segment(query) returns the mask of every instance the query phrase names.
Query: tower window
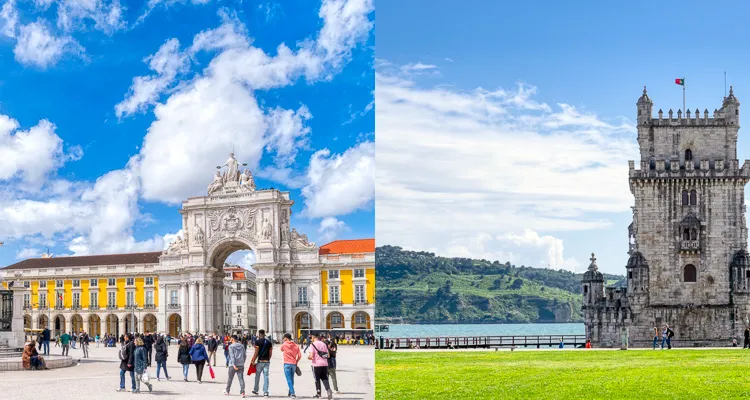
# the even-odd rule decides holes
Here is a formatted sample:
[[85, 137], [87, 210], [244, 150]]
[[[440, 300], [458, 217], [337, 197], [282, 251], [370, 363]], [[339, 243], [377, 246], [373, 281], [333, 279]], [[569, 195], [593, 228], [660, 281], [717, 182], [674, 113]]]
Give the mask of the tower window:
[[694, 229], [692, 229], [690, 233], [690, 240], [697, 240], [697, 231]]
[[585, 284], [583, 288], [584, 290], [584, 294], [588, 293], [588, 286], [586, 285]]
[[697, 194], [696, 190], [691, 190], [690, 193], [690, 205], [697, 205]]
[[628, 278], [630, 279], [634, 278], [633, 277], [632, 271], [629, 271], [628, 274]]
[[690, 230], [686, 228], [686, 229], [683, 230], [683, 240], [690, 240]]
[[691, 161], [693, 160], [692, 151], [690, 149], [686, 149], [685, 152], [685, 161]]
[[749, 279], [750, 279], [750, 270], [746, 270], [746, 278]]
[[684, 282], [696, 282], [697, 280], [697, 273], [696, 268], [693, 264], [689, 264], [684, 267]]
[[683, 190], [685, 191], [682, 191], [682, 205], [689, 205], [689, 195], [687, 190]]

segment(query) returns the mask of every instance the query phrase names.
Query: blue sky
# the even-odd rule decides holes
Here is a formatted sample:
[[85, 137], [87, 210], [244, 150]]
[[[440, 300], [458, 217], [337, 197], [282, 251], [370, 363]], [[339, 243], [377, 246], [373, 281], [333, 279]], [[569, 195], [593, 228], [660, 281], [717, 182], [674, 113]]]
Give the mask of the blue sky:
[[[376, 102], [377, 106], [377, 236], [380, 244], [398, 244], [446, 255], [508, 260], [518, 264], [585, 270], [591, 252], [596, 252], [600, 270], [623, 273], [627, 257], [627, 227], [630, 222], [632, 201], [627, 182], [627, 159], [638, 159], [635, 135], [636, 102], [646, 84], [655, 111], [682, 108], [682, 91], [673, 78], [686, 77], [688, 109], [719, 109], [724, 92], [724, 70], [740, 101], [750, 98], [750, 76], [745, 73], [750, 57], [745, 49], [750, 34], [744, 22], [750, 12], [750, 5], [740, 2], [709, 4], [702, 2], [567, 2], [421, 1], [401, 2], [386, 0], [378, 2]], [[750, 158], [750, 138], [740, 130], [739, 159]], [[415, 165], [408, 176], [397, 173], [408, 161]], [[399, 155], [408, 148], [411, 154], [409, 159]]]
[[60, 255], [161, 250], [181, 229], [180, 200], [204, 194], [216, 168], [234, 150], [241, 162], [248, 162], [258, 187], [289, 190], [294, 201], [292, 225], [320, 244], [335, 239], [372, 237], [374, 233], [373, 181], [374, 167], [374, 8], [371, 0], [281, 1], [158, 1], [128, 3], [68, 1], [0, 1], [0, 179], [4, 187], [0, 194], [0, 239], [6, 243], [0, 250], [0, 265], [47, 251]]

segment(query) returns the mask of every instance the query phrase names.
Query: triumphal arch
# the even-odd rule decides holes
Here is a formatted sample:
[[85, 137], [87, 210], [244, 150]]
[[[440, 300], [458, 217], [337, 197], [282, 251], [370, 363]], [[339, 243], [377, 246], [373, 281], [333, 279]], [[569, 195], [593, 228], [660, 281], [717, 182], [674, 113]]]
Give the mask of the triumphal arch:
[[[240, 171], [241, 165], [232, 154], [222, 167], [223, 174], [217, 170], [213, 181], [208, 187], [206, 196], [190, 198], [183, 202], [181, 210], [183, 237], [179, 238], [161, 255], [157, 269], [160, 284], [165, 286], [164, 295], [173, 287], [179, 287], [181, 324], [183, 331], [200, 332], [215, 330], [223, 324], [225, 308], [223, 266], [228, 256], [237, 250], [252, 250], [256, 261], [253, 266], [257, 274], [257, 319], [259, 328], [264, 328], [277, 338], [294, 330], [292, 318], [294, 305], [292, 298], [298, 287], [309, 288], [311, 298], [319, 298], [319, 270], [318, 247], [290, 226], [292, 200], [288, 193], [275, 189], [257, 190], [251, 172], [247, 169]], [[312, 307], [320, 307], [320, 301], [311, 301]], [[320, 310], [313, 309], [312, 315], [320, 315]], [[170, 312], [162, 313], [168, 320]], [[162, 301], [162, 305], [168, 307], [168, 301]]]

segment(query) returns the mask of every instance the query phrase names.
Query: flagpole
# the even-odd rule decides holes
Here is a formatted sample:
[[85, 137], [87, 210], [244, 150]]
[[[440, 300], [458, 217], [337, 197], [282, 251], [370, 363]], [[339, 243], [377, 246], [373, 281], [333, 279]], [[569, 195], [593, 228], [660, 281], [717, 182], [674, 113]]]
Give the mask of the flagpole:
[[686, 108], [686, 82], [684, 76], [683, 79], [683, 113], [686, 113], [687, 109]]

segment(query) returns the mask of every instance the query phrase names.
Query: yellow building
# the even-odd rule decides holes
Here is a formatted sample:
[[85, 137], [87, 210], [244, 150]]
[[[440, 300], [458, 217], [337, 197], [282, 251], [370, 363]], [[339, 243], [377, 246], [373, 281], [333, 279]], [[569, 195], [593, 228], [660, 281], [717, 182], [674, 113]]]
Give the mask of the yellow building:
[[[24, 327], [36, 329], [50, 328], [55, 335], [65, 332], [79, 332], [84, 330], [92, 336], [108, 333], [118, 335], [125, 332], [157, 331], [159, 316], [165, 312], [163, 305], [160, 313], [159, 290], [159, 280], [155, 269], [159, 264], [160, 252], [28, 259], [0, 269], [0, 279], [4, 288], [8, 288], [8, 282], [15, 280], [23, 285]], [[173, 321], [179, 326], [179, 321]]]
[[372, 316], [374, 316], [375, 276], [375, 239], [361, 239], [359, 240], [340, 240], [329, 243], [320, 247], [321, 276], [320, 277], [322, 293], [322, 309], [325, 320], [326, 329], [346, 328], [351, 329], [372, 329]]

